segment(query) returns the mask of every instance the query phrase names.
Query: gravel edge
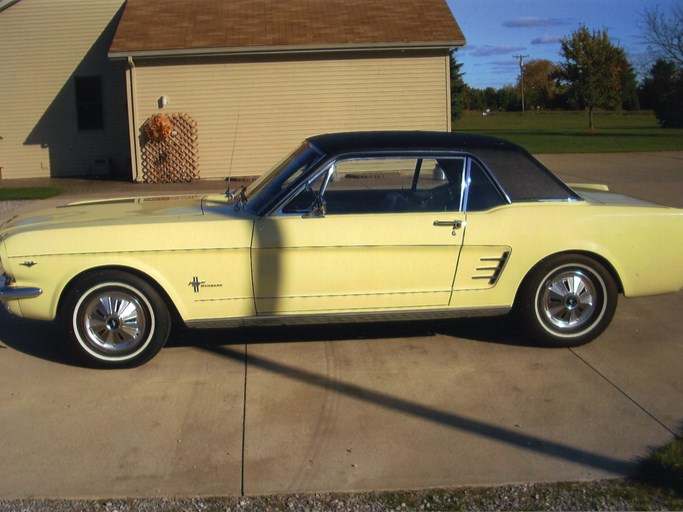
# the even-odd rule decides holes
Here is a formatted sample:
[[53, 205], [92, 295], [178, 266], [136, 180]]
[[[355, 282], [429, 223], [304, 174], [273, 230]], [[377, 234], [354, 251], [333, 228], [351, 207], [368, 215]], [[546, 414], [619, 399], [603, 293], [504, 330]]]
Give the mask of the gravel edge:
[[546, 511], [603, 510], [682, 510], [683, 496], [672, 491], [624, 480], [600, 480], [591, 482], [540, 484], [530, 484], [409, 491], [353, 493], [327, 493], [241, 497], [219, 497], [89, 500], [46, 500], [34, 499], [0, 500], [0, 512], [20, 511], [33, 512], [159, 512], [192, 511], [204, 512], [219, 511], [290, 511], [295, 512], [338, 511], [385, 512], [455, 510], [481, 511], [488, 510], [542, 510]]

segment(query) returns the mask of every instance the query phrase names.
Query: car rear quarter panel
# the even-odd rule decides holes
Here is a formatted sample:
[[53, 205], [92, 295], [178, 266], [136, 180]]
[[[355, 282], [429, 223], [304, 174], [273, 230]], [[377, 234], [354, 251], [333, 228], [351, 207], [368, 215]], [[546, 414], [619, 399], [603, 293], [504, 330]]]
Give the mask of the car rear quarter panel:
[[683, 211], [670, 208], [591, 205], [583, 202], [571, 203], [538, 203], [512, 204], [488, 211], [468, 214], [463, 254], [482, 246], [511, 246], [511, 254], [497, 285], [489, 290], [468, 290], [467, 283], [462, 281], [470, 274], [459, 265], [452, 305], [467, 307], [478, 305], [508, 305], [512, 303], [523, 279], [537, 263], [555, 254], [571, 252], [586, 253], [606, 262], [613, 270], [625, 295], [633, 297], [673, 292], [683, 288], [683, 248], [680, 241], [683, 237]]

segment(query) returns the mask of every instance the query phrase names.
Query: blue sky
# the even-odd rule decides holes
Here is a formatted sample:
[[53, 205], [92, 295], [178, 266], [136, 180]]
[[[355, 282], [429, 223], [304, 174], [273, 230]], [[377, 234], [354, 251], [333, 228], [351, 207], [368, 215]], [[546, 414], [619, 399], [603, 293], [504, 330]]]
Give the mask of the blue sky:
[[646, 66], [648, 59], [647, 48], [641, 41], [642, 10], [658, 5], [665, 10], [680, 0], [562, 0], [446, 0], [467, 39], [467, 45], [457, 52], [457, 60], [463, 64], [465, 82], [472, 87], [483, 88], [490, 86], [499, 88], [507, 84], [514, 84], [519, 74], [519, 65], [512, 55], [528, 55], [527, 59], [547, 59], [557, 63], [561, 61], [559, 38], [569, 35], [583, 24], [591, 30], [607, 29], [611, 40], [626, 50], [635, 69]]

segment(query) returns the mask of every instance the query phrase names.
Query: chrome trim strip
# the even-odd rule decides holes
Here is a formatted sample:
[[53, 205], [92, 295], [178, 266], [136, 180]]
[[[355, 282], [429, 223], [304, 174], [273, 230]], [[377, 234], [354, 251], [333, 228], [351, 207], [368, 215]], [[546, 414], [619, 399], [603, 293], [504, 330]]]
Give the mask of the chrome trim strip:
[[507, 314], [511, 311], [511, 306], [500, 306], [502, 307], [423, 310], [396, 311], [313, 314], [296, 314], [268, 315], [236, 318], [192, 320], [185, 322], [189, 328], [228, 328], [252, 326], [274, 326], [364, 323], [418, 320], [430, 320], [473, 317], [498, 316]]
[[6, 276], [0, 276], [0, 300], [4, 301], [7, 300], [13, 300], [34, 298], [42, 294], [42, 289], [38, 288], [16, 288], [6, 285], [9, 281]]

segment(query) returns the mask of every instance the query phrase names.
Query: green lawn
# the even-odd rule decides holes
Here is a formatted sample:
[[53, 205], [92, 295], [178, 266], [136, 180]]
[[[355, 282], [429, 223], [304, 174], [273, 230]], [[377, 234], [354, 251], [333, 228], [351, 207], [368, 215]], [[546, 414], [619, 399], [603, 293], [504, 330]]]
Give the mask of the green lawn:
[[63, 190], [56, 187], [24, 187], [10, 188], [0, 187], [0, 201], [13, 200], [24, 200], [45, 199], [62, 194]]
[[584, 112], [560, 112], [494, 113], [484, 116], [480, 113], [467, 113], [452, 126], [454, 131], [482, 134], [500, 137], [521, 145], [533, 153], [575, 153], [669, 151], [683, 151], [683, 129], [663, 129], [658, 126], [654, 114], [648, 110], [639, 112], [595, 112], [595, 130], [588, 130], [588, 114]]

